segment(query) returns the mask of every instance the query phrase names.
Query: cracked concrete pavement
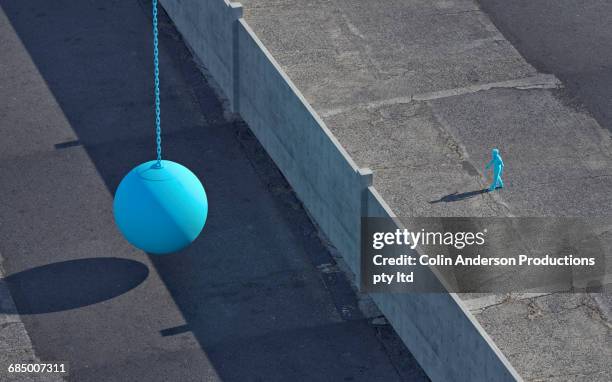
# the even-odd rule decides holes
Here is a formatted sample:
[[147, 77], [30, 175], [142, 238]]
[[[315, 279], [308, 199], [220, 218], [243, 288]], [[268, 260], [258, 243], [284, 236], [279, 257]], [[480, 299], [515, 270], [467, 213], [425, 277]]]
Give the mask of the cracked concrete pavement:
[[[518, 52], [473, 0], [422, 0], [374, 2], [366, 0], [244, 0], [246, 20], [358, 165], [374, 169], [374, 185], [398, 216], [547, 216], [610, 217], [612, 202], [612, 140], [608, 132], [553, 74], [541, 73]], [[481, 323], [525, 380], [612, 380], [612, 344], [609, 314], [609, 285], [603, 287], [608, 293], [558, 293], [538, 295], [462, 295]], [[506, 188], [502, 192], [484, 193], [458, 202], [430, 203], [453, 193], [480, 190], [489, 184], [482, 170], [492, 147], [499, 147], [506, 163]], [[602, 231], [611, 232], [612, 223]]]

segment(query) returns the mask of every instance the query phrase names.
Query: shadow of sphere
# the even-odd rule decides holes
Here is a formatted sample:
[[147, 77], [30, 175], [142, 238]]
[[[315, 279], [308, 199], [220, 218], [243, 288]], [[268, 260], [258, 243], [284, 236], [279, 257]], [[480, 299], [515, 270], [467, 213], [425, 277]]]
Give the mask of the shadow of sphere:
[[14, 299], [18, 314], [39, 314], [69, 310], [94, 304], [111, 299], [125, 293], [139, 285], [148, 277], [149, 271], [148, 267], [142, 263], [134, 260], [107, 257], [72, 260], [50, 264], [30, 269], [7, 276], [3, 280], [8, 284]]

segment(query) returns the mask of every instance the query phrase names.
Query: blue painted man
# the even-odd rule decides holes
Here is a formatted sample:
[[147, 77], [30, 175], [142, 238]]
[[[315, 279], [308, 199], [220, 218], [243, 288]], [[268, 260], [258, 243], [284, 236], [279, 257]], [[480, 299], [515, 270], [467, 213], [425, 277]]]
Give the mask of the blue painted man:
[[485, 169], [490, 169], [488, 168], [493, 167], [493, 180], [491, 186], [489, 187], [489, 191], [493, 191], [497, 188], [503, 188], [503, 182], [501, 177], [503, 172], [504, 164], [499, 152], [496, 148], [492, 150], [492, 158], [490, 162], [486, 165]]

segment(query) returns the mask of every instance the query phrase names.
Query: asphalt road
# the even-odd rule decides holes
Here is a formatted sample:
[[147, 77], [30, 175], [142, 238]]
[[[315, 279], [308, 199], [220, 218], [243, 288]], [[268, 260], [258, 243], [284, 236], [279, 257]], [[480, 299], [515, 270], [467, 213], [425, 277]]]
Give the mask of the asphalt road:
[[199, 72], [183, 42], [163, 14], [160, 23], [162, 118], [165, 157], [184, 164], [198, 175], [207, 189], [210, 207], [207, 225], [199, 239], [184, 252], [163, 257], [149, 256], [130, 246], [114, 227], [111, 198], [120, 180], [132, 167], [154, 156], [150, 4], [133, 1], [60, 1], [53, 4], [40, 0], [0, 0], [0, 212], [0, 248], [7, 281], [38, 358], [44, 362], [66, 362], [70, 381], [162, 381], [414, 380], [427, 379], [388, 326], [373, 327], [357, 308], [357, 300], [292, 191], [245, 126], [225, 118], [221, 102]]
[[479, 0], [481, 7], [492, 19], [496, 26], [530, 63], [542, 72], [555, 74], [563, 83], [573, 97], [573, 101], [576, 106], [585, 106], [601, 125], [612, 131], [612, 2], [605, 0], [516, 0], [512, 1], [496, 0]]

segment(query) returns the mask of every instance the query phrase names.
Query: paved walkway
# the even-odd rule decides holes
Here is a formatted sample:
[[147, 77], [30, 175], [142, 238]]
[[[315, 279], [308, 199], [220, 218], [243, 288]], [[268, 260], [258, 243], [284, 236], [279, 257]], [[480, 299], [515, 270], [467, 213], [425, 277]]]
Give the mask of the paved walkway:
[[[222, 105], [196, 67], [177, 33], [162, 13], [161, 38], [162, 119], [165, 157], [187, 165], [203, 180], [210, 202], [210, 212], [203, 236], [181, 254], [152, 258], [130, 246], [114, 227], [111, 198], [120, 180], [132, 167], [154, 156], [150, 3], [133, 1], [57, 1], [51, 6], [44, 0], [0, 0], [0, 196], [0, 251], [6, 276], [1, 284], [9, 286], [22, 320], [18, 320], [2, 288], [0, 380], [5, 380], [8, 361], [31, 362], [34, 356], [44, 362], [66, 362], [71, 381], [179, 381], [402, 380], [426, 380], [425, 376], [388, 326], [375, 327], [358, 311], [358, 301], [289, 187], [244, 125], [224, 119]], [[27, 349], [22, 358], [17, 354], [19, 346]], [[9, 336], [22, 336], [13, 344]]]
[[[359, 166], [373, 168], [375, 186], [398, 216], [612, 216], [612, 141], [609, 133], [576, 100], [555, 76], [540, 72], [528, 63], [472, 0], [349, 1], [345, 0], [245, 0], [245, 18]], [[541, 380], [610, 380], [612, 375], [609, 320], [602, 294], [555, 294], [541, 297], [487, 296], [472, 301], [472, 296], [465, 296], [477, 317], [515, 367], [526, 379]], [[494, 146], [500, 149], [506, 165], [505, 190], [493, 194], [475, 192], [489, 185], [482, 171]], [[612, 236], [601, 236], [612, 249]], [[457, 194], [468, 194], [467, 198], [452, 198]], [[610, 34], [600, 36], [610, 43]], [[530, 38], [523, 29], [521, 39]]]

